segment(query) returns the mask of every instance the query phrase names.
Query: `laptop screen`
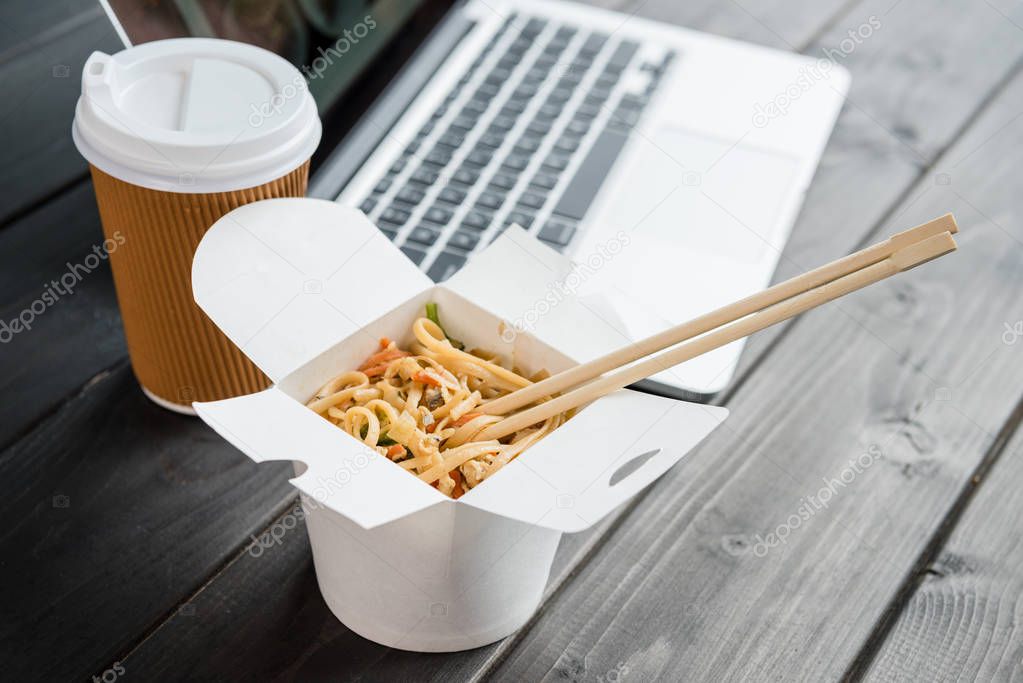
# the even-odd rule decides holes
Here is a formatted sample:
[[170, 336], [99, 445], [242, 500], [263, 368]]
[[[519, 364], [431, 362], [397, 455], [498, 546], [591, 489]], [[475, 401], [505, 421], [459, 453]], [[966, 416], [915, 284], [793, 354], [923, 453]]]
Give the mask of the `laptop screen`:
[[386, 50], [400, 30], [426, 5], [437, 6], [436, 0], [146, 0], [101, 0], [122, 40], [129, 45], [176, 37], [216, 37], [254, 44], [279, 54], [303, 71], [321, 113], [327, 111]]

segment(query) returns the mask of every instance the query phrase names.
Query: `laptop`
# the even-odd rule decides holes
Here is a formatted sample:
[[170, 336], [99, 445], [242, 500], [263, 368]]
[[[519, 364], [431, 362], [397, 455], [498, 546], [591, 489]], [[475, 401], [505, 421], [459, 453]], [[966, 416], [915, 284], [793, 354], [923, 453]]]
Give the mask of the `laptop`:
[[[372, 0], [367, 2], [303, 0], [260, 3], [196, 0], [139, 3], [122, 0], [100, 0], [126, 44], [187, 35], [241, 39], [276, 51], [304, 71], [328, 132], [334, 120], [344, 120], [337, 138], [321, 143], [308, 193], [361, 208], [388, 238], [437, 283], [447, 279], [514, 223], [579, 266], [547, 284], [553, 295], [571, 293], [592, 314], [600, 347], [610, 351], [768, 286], [848, 88], [849, 74], [837, 63], [738, 42], [638, 17], [562, 0]], [[671, 397], [707, 397], [727, 387], [743, 347], [739, 341], [659, 374], [639, 386]], [[546, 277], [542, 272], [497, 275], [514, 287], [515, 277]], [[512, 324], [527, 331], [540, 308]]]

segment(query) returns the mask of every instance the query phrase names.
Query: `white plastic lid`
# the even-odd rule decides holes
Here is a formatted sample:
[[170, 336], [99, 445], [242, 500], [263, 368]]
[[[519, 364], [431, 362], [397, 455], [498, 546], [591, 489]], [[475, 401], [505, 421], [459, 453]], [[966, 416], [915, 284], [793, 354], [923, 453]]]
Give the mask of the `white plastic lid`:
[[321, 129], [316, 107], [301, 73], [281, 57], [261, 48], [238, 42], [212, 39], [186, 38], [148, 42], [115, 54], [93, 53], [85, 64], [72, 132], [77, 149], [91, 164], [124, 181], [157, 190], [191, 193], [222, 192], [260, 185], [292, 171], [309, 159], [319, 142]]

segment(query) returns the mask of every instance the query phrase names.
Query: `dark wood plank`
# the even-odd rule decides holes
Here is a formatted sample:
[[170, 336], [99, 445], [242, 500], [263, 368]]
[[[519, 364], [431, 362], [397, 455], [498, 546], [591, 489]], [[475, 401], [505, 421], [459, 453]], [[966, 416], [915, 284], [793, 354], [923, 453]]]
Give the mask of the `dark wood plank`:
[[0, 226], [85, 175], [87, 167], [72, 143], [70, 130], [80, 89], [81, 69], [88, 56], [95, 50], [110, 52], [120, 49], [121, 45], [98, 3], [91, 0], [63, 0], [53, 3], [23, 2], [8, 3], [0, 17], [0, 81], [5, 85], [5, 96], [0, 104], [0, 187], [4, 187], [4, 200], [0, 206]]
[[[108, 262], [104, 261], [91, 273], [82, 268], [93, 247], [104, 243], [90, 181], [83, 181], [70, 191], [0, 232], [0, 252], [11, 255], [0, 274], [0, 349], [0, 394], [18, 398], [7, 403], [0, 427], [0, 448], [9, 444], [98, 373], [120, 362], [127, 355]], [[29, 323], [31, 329], [11, 333], [13, 320]], [[56, 279], [59, 289], [52, 287]]]
[[[960, 253], [804, 317], [732, 399], [732, 417], [683, 466], [660, 482], [545, 610], [545, 614], [493, 673], [496, 680], [588, 679], [624, 669], [635, 680], [705, 680], [833, 680], [843, 677], [950, 511], [1016, 407], [1023, 375], [1018, 348], [1001, 343], [1005, 320], [1018, 320], [1018, 293], [1023, 285], [1023, 233], [1018, 226], [1023, 210], [1014, 179], [1023, 156], [1017, 119], [1023, 103], [1023, 79], [1017, 77], [899, 207], [898, 224], [908, 226], [949, 209], [956, 212], [964, 229]], [[848, 462], [863, 455], [859, 474]], [[940, 26], [957, 25], [946, 16]]]
[[7, 677], [31, 680], [70, 680], [99, 674], [149, 628], [181, 602], [236, 553], [245, 538], [277, 515], [292, 495], [288, 465], [255, 466], [197, 420], [162, 410], [143, 397], [125, 363], [94, 381], [15, 446], [0, 453], [0, 477], [6, 493], [0, 500], [0, 513], [7, 522], [0, 531], [0, 597], [5, 617], [0, 627], [0, 647]]
[[[920, 585], [887, 638], [866, 679], [876, 681], [906, 680], [918, 677], [932, 681], [987, 680], [1020, 680], [1023, 676], [1023, 638], [1018, 617], [1023, 597], [1023, 576], [1019, 571], [1023, 558], [1018, 522], [1023, 516], [1023, 431], [1018, 433], [983, 478], [983, 483], [936, 559], [923, 572]], [[1020, 144], [1020, 135], [1012, 143]]]

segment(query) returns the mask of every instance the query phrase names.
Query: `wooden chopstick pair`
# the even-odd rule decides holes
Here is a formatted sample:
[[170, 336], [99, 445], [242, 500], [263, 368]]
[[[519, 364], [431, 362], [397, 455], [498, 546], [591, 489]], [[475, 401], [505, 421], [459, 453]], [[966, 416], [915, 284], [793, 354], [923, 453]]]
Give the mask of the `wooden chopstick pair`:
[[[558, 414], [581, 406], [609, 393], [830, 301], [955, 250], [957, 245], [951, 236], [958, 231], [953, 215], [946, 215], [897, 234], [881, 242], [596, 359], [574, 367], [482, 405], [479, 410], [488, 414], [509, 416], [479, 432], [477, 439], [498, 439]], [[518, 412], [514, 411], [566, 390], [561, 395]], [[658, 355], [650, 356], [669, 347], [677, 347]]]

